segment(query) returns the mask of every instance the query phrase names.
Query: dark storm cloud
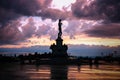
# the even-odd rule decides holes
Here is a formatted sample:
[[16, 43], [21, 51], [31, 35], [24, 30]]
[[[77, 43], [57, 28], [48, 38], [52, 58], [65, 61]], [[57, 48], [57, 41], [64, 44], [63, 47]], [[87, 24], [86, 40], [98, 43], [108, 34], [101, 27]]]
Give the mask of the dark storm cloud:
[[21, 16], [34, 16], [38, 14], [37, 11], [40, 10], [47, 8], [50, 4], [52, 0], [0, 0], [0, 23], [2, 24], [8, 22], [10, 20], [16, 19], [17, 18]]
[[[57, 9], [54, 9], [48, 8], [50, 5], [52, 1], [53, 0], [1, 0], [0, 3], [0, 17], [3, 17], [0, 19], [1, 25], [4, 21], [5, 24], [5, 22], [18, 17], [23, 15], [30, 16], [35, 16], [33, 15], [41, 16], [43, 18], [51, 18], [55, 20], [59, 18], [61, 18], [65, 19], [69, 17], [71, 17], [69, 11], [68, 13], [61, 11]], [[72, 4], [72, 7], [71, 7], [73, 15], [74, 16], [81, 18], [97, 19], [101, 19], [110, 20], [114, 22], [119, 22], [120, 20], [120, 7], [119, 9], [120, 5], [120, 0], [96, 0], [90, 3], [92, 4], [88, 5], [87, 4], [87, 0], [76, 0], [76, 2]]]
[[68, 15], [69, 17], [69, 12], [67, 12], [67, 13], [60, 10], [56, 9], [49, 8], [50, 4], [51, 4], [52, 0], [1, 0], [0, 3], [0, 18], [1, 16], [0, 23], [2, 24], [8, 22], [10, 20], [16, 19], [17, 18], [21, 16], [39, 16], [43, 18], [43, 19], [48, 18], [52, 18], [50, 19], [56, 20], [60, 18], [65, 19]]
[[15, 19], [21, 15], [19, 14], [18, 14], [10, 10], [7, 10], [3, 8], [0, 8], [0, 24], [2, 25], [7, 23], [8, 21], [9, 23], [9, 20]]
[[74, 15], [80, 18], [84, 18], [83, 17], [91, 19], [102, 19], [109, 20], [113, 22], [120, 22], [120, 14], [119, 16], [120, 12], [120, 0], [97, 0], [93, 1], [90, 5], [84, 5], [87, 3], [86, 0], [76, 0], [76, 1], [72, 6], [72, 11], [73, 15]]
[[104, 24], [97, 26], [95, 26], [92, 28], [84, 31], [84, 33], [88, 35], [88, 36], [97, 37], [110, 38], [120, 38], [120, 24], [114, 24], [110, 23], [112, 24]]
[[72, 7], [71, 7], [73, 15], [75, 15], [75, 16], [80, 18], [87, 17], [94, 17], [96, 14], [96, 9], [97, 11], [96, 6], [94, 1], [91, 5], [88, 5], [90, 6], [84, 5], [88, 2], [85, 0], [76, 0], [76, 1], [73, 5], [72, 3]]
[[37, 10], [41, 7], [37, 5], [40, 5], [35, 1], [37, 0], [1, 0], [0, 3], [0, 7], [1, 7], [7, 10], [10, 10], [16, 13], [21, 14], [27, 15], [31, 15], [35, 14], [36, 10]]
[[120, 0], [97, 0], [98, 10], [100, 14], [106, 14], [104, 15], [108, 18], [106, 19], [109, 19], [114, 22], [120, 22], [120, 14], [119, 16], [120, 12]]

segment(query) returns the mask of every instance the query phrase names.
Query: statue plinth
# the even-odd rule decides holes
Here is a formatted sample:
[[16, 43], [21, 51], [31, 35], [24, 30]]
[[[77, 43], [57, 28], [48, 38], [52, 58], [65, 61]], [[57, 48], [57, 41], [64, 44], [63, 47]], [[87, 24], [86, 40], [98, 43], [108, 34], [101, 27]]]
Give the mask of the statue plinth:
[[56, 45], [58, 46], [62, 46], [63, 44], [63, 39], [62, 39], [58, 37], [56, 40]]
[[51, 45], [50, 48], [52, 51], [53, 56], [56, 57], [67, 57], [68, 55], [67, 54], [68, 46], [64, 44], [63, 46], [63, 39], [59, 38], [56, 39], [56, 44]]

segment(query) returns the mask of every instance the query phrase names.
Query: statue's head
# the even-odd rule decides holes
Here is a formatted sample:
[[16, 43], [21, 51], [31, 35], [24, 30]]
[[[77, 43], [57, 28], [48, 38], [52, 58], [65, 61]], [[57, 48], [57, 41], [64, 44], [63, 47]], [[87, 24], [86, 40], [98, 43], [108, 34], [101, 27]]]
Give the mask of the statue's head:
[[63, 21], [61, 20], [63, 19], [59, 19], [59, 22]]

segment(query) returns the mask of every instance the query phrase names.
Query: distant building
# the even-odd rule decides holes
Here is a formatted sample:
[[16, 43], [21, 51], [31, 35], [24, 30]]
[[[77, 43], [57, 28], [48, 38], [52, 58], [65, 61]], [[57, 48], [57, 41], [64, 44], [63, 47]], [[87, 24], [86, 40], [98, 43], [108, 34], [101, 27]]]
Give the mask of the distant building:
[[62, 27], [61, 19], [59, 19], [58, 28], [59, 26], [58, 30], [59, 28], [58, 38], [56, 40], [56, 45], [55, 43], [50, 46], [50, 48], [52, 51], [52, 55], [55, 57], [67, 57], [68, 56], [67, 52], [68, 48], [68, 46], [64, 44], [63, 46], [63, 39], [61, 38], [62, 34], [62, 29], [61, 25]]

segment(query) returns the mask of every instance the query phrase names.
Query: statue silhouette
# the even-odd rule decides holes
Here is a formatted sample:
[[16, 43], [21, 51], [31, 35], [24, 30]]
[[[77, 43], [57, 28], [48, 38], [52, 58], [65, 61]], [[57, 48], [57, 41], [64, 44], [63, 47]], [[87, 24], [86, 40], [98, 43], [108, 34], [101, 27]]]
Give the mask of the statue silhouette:
[[58, 37], [61, 38], [62, 32], [62, 28], [61, 27], [62, 25], [61, 21], [63, 20], [59, 19], [59, 24], [58, 22], [59, 30]]
[[[53, 57], [55, 57], [64, 58], [62, 57], [67, 58], [68, 57], [67, 50], [68, 50], [68, 46], [64, 44], [63, 46], [63, 39], [61, 38], [62, 32], [62, 26], [61, 28], [62, 24], [61, 21], [63, 20], [59, 19], [58, 26], [58, 36], [56, 40], [56, 44], [51, 45], [50, 48], [52, 51]], [[62, 62], [62, 61], [58, 61], [59, 63]], [[63, 62], [64, 62], [65, 61], [63, 61]]]

